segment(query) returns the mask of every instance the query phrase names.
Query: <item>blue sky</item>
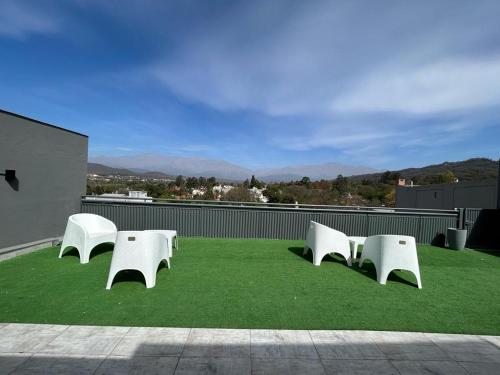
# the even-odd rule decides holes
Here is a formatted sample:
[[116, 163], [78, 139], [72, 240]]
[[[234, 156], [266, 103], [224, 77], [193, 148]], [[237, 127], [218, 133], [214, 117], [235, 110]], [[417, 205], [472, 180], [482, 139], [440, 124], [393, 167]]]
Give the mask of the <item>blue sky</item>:
[[97, 1], [92, 0], [42, 1], [0, 0], [0, 108], [29, 116], [88, 134], [90, 156], [152, 153], [222, 159], [252, 168], [331, 162], [364, 165], [380, 169], [396, 169], [481, 156], [500, 158], [500, 1], [310, 1], [128, 1]]

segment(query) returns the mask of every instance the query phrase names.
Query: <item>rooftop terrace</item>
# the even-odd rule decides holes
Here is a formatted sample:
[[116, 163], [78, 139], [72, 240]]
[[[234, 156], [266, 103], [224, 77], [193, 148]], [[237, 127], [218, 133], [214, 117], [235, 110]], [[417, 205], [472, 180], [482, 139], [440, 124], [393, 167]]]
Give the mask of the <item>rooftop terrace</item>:
[[128, 271], [120, 273], [110, 291], [105, 290], [113, 246], [102, 245], [94, 251], [89, 264], [80, 265], [77, 251], [70, 251], [61, 259], [57, 258], [59, 247], [54, 247], [0, 262], [0, 322], [134, 326], [294, 329], [344, 329], [437, 332], [500, 335], [500, 302], [498, 286], [500, 282], [500, 259], [497, 255], [470, 250], [460, 252], [419, 244], [418, 251], [423, 289], [417, 289], [413, 275], [407, 272], [392, 272], [386, 287], [376, 283], [374, 267], [369, 262], [360, 270], [356, 264], [351, 268], [340, 258], [326, 257], [320, 267], [313, 266], [309, 255], [302, 257], [303, 241], [233, 239], [180, 238], [180, 251], [175, 251], [171, 269], [159, 268], [155, 289], [146, 289], [142, 277], [138, 272]]

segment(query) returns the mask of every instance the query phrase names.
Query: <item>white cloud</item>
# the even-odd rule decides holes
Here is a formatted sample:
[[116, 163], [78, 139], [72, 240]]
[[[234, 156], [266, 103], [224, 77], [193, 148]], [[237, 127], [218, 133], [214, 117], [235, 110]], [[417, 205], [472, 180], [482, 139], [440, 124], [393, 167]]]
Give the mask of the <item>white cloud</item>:
[[500, 56], [487, 59], [454, 59], [412, 68], [403, 68], [396, 66], [374, 71], [368, 77], [360, 79], [353, 90], [335, 99], [332, 107], [333, 111], [362, 112], [405, 112], [415, 114], [422, 114], [478, 108], [496, 105], [500, 104]]
[[1, 3], [0, 16], [0, 36], [12, 37], [18, 39], [23, 39], [32, 34], [50, 34], [59, 30], [60, 26], [59, 21], [47, 12], [42, 11], [39, 6], [34, 6], [28, 3], [19, 1], [7, 1]]
[[381, 5], [362, 2], [301, 2], [292, 7], [277, 1], [273, 2], [252, 2], [251, 6], [243, 6], [214, 18], [205, 28], [196, 33], [186, 35], [164, 59], [152, 65], [148, 71], [173, 92], [188, 100], [201, 103], [221, 111], [248, 110], [274, 116], [297, 115], [326, 115], [334, 111], [368, 112], [391, 111], [418, 114], [494, 105], [498, 103], [499, 57], [488, 58], [484, 55], [500, 52], [494, 41], [500, 40], [500, 33], [494, 13], [500, 11], [495, 1], [481, 1], [473, 5], [442, 2], [388, 3]]

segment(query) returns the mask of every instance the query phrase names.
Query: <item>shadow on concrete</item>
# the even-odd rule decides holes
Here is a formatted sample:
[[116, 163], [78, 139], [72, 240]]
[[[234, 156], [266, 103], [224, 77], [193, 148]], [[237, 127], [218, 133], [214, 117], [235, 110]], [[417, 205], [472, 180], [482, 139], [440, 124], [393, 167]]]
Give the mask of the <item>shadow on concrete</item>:
[[[16, 339], [12, 340], [13, 346], [3, 345], [0, 350], [0, 373], [5, 374], [213, 374], [233, 374], [237, 375], [256, 374], [400, 374], [404, 373], [427, 374], [465, 374], [470, 373], [497, 374], [500, 355], [500, 348], [487, 338], [476, 336], [423, 335], [419, 333], [350, 331], [281, 331], [205, 329], [201, 330], [177, 329], [162, 329], [135, 336], [128, 333], [114, 336], [103, 326], [101, 332], [93, 330], [91, 337], [65, 335], [64, 331], [42, 348], [23, 351], [23, 346], [16, 346]], [[23, 334], [27, 341], [25, 350], [29, 348], [28, 342], [44, 341], [42, 335]]]

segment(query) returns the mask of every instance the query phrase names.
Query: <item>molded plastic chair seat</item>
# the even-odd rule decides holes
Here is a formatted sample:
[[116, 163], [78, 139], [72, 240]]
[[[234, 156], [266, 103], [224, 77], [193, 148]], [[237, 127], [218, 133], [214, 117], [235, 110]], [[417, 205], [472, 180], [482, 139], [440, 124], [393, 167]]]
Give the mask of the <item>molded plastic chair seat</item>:
[[415, 275], [419, 289], [422, 288], [415, 238], [410, 236], [388, 235], [369, 236], [365, 241], [363, 249], [359, 263], [359, 267], [362, 267], [364, 261], [368, 259], [372, 261], [376, 269], [377, 277], [377, 281], [381, 284], [385, 285], [390, 272], [396, 269], [406, 270], [411, 272]]
[[92, 214], [83, 213], [69, 216], [59, 256], [61, 258], [66, 247], [74, 247], [78, 250], [80, 257], [80, 262], [84, 264], [89, 262], [90, 254], [94, 247], [103, 243], [114, 243], [116, 239], [117, 229], [113, 222], [101, 216]]
[[304, 249], [303, 255], [307, 254], [308, 250], [311, 249], [313, 256], [313, 264], [318, 267], [325, 255], [336, 253], [342, 255], [346, 260], [348, 265], [351, 266], [352, 262], [350, 244], [347, 236], [343, 233], [326, 226], [313, 221], [310, 221], [309, 228], [307, 235], [306, 242]]
[[142, 273], [145, 279], [147, 289], [155, 286], [156, 280], [156, 275], [159, 264], [164, 260], [170, 269], [170, 263], [168, 257], [166, 237], [159, 233], [144, 231], [120, 231], [117, 235], [116, 242], [112, 258], [106, 289], [110, 289], [115, 276], [119, 272], [123, 270], [136, 270]]
[[174, 244], [175, 250], [179, 250], [178, 243], [177, 231], [175, 230], [146, 230], [146, 232], [152, 232], [162, 234], [167, 240], [167, 244], [168, 250], [167, 248], [168, 258], [172, 257], [173, 253], [172, 248]]

